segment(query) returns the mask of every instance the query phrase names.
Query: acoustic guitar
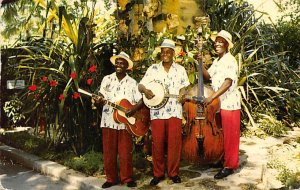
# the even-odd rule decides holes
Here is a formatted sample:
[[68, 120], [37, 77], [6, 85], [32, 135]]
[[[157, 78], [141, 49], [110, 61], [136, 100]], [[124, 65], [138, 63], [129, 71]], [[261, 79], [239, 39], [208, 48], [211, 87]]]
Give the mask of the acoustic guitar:
[[[124, 123], [128, 132], [137, 137], [144, 136], [147, 132], [149, 128], [150, 124], [150, 109], [145, 106], [144, 106], [132, 116], [131, 117], [127, 117], [125, 113], [126, 113], [126, 111], [134, 107], [134, 105], [130, 103], [127, 99], [122, 99], [122, 100], [116, 103], [111, 102], [107, 100], [105, 100], [105, 104], [107, 104], [115, 109], [113, 115], [115, 122], [120, 123]], [[87, 95], [91, 97], [98, 97], [100, 96], [92, 93], [91, 93], [79, 88], [77, 92]]]

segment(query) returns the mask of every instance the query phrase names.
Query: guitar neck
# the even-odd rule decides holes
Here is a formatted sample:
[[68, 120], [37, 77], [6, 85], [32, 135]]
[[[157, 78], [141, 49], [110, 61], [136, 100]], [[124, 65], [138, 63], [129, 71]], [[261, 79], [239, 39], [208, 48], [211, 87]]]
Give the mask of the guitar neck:
[[107, 100], [106, 99], [106, 104], [107, 104], [115, 109], [119, 110], [123, 112], [126, 112], [126, 109], [125, 108], [121, 106], [111, 102]]
[[[115, 109], [119, 110], [123, 112], [126, 112], [126, 109], [125, 108], [121, 106], [111, 102], [107, 100], [105, 100], [105, 103], [109, 105]], [[100, 98], [102, 97], [96, 94], [92, 93], [91, 93], [82, 89], [79, 88], [78, 91], [79, 92], [83, 94], [87, 95], [91, 97], [96, 97]]]

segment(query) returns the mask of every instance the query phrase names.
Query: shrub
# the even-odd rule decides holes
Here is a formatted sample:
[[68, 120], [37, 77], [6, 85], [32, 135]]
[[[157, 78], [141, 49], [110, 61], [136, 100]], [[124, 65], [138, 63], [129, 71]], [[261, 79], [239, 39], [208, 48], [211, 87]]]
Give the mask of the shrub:
[[97, 152], [93, 151], [90, 151], [81, 156], [74, 157], [66, 161], [64, 164], [65, 165], [75, 170], [80, 171], [88, 175], [92, 175], [101, 168], [100, 167], [100, 166], [102, 162], [102, 153]]
[[44, 152], [48, 151], [48, 146], [44, 139], [36, 136], [31, 135], [28, 131], [21, 131], [23, 132], [19, 132], [5, 133], [0, 135], [0, 140], [7, 145], [11, 146], [15, 148], [23, 150], [27, 152], [39, 155], [43, 153]]
[[261, 129], [269, 135], [276, 137], [280, 137], [285, 134], [287, 133], [288, 129], [282, 122], [277, 120], [274, 116], [271, 115], [259, 114], [263, 117], [258, 120], [258, 124], [259, 123]]

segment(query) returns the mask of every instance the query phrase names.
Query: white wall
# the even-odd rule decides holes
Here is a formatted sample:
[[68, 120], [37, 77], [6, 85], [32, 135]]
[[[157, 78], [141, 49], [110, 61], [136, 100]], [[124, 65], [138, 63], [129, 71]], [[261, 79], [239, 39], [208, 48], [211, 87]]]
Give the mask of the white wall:
[[268, 13], [268, 15], [264, 15], [263, 18], [266, 22], [270, 22], [270, 18], [274, 23], [281, 15], [281, 14], [278, 10], [278, 8], [275, 2], [279, 3], [284, 1], [282, 0], [246, 0], [255, 7], [254, 8], [254, 9]]

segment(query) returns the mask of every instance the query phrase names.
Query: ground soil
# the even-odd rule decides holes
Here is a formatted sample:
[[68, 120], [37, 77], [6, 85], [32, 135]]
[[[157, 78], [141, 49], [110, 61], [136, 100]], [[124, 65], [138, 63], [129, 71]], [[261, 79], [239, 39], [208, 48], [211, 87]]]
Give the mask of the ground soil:
[[[182, 180], [182, 184], [173, 184], [171, 180], [167, 179], [159, 183], [157, 187], [152, 187], [148, 185], [152, 177], [151, 168], [151, 162], [147, 161], [139, 162], [147, 169], [143, 169], [136, 167], [135, 171], [139, 189], [165, 189], [174, 190], [178, 189], [193, 190], [219, 190], [228, 189], [232, 190], [236, 189], [241, 190], [255, 190], [278, 189], [288, 189], [278, 179], [279, 174], [282, 173], [284, 168], [287, 169], [293, 173], [300, 172], [300, 128], [294, 128], [294, 130], [290, 131], [285, 136], [278, 138], [271, 137], [259, 138], [255, 136], [249, 137], [241, 137], [240, 150], [240, 166], [233, 175], [231, 175], [224, 179], [216, 180], [212, 177], [217, 173], [220, 168], [216, 167], [201, 167], [189, 164], [184, 161], [181, 162], [180, 173]], [[298, 181], [300, 185], [300, 177]]]

